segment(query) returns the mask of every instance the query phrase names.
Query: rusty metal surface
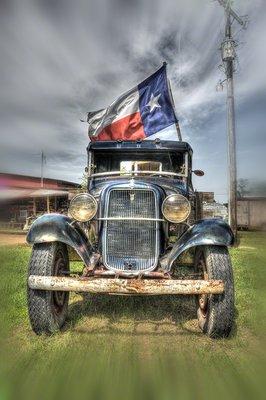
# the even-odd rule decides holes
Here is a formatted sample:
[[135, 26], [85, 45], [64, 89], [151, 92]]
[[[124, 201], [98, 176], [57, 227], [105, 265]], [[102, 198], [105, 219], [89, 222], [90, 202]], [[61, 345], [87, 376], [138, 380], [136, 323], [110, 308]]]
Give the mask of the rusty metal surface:
[[30, 275], [28, 279], [28, 284], [31, 289], [61, 291], [89, 292], [92, 293], [108, 293], [144, 295], [158, 295], [181, 294], [185, 295], [190, 294], [221, 294], [224, 290], [224, 283], [220, 280], [184, 280], [162, 279], [155, 280], [153, 279], [142, 279], [96, 278], [81, 278]]
[[82, 276], [88, 276], [94, 273], [94, 271], [99, 261], [101, 256], [100, 253], [96, 252], [93, 252], [90, 257], [89, 261], [89, 265], [84, 267], [83, 271]]
[[[94, 269], [91, 273], [87, 275], [99, 277], [110, 277], [114, 276], [115, 277], [136, 278], [136, 274], [134, 273], [130, 274], [130, 272], [126, 272], [122, 271], [117, 272], [109, 270], [101, 269]], [[155, 271], [148, 271], [140, 273], [139, 272], [138, 278], [148, 278], [165, 279], [169, 279], [170, 275], [169, 274], [165, 272]]]

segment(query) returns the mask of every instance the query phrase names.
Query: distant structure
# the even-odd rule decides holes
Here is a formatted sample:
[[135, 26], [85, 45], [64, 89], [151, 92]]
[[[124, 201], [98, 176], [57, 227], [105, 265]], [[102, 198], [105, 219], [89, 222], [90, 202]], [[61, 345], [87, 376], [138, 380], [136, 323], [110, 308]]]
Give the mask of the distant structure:
[[258, 197], [247, 196], [245, 197], [238, 198], [237, 202], [238, 224], [238, 228], [244, 230], [266, 230], [266, 196]]
[[35, 177], [23, 175], [0, 173], [0, 228], [23, 228], [28, 220], [47, 212], [63, 212], [67, 210], [69, 197], [79, 189], [80, 185], [76, 183], [61, 180], [44, 178], [41, 181], [40, 177]]
[[[237, 213], [238, 229], [243, 230], [261, 230], [266, 231], [266, 196], [245, 196], [237, 198]], [[228, 221], [228, 204], [217, 203], [214, 198], [214, 192], [198, 192], [199, 197], [201, 205], [201, 214], [203, 219], [212, 218], [219, 218]]]
[[207, 203], [203, 204], [203, 217], [206, 218], [218, 218], [222, 219], [226, 221], [228, 220], [228, 209], [224, 204], [213, 202], [215, 203]]
[[202, 203], [202, 215], [203, 219], [212, 218], [219, 218], [228, 221], [228, 210], [227, 206], [221, 203], [217, 203], [214, 198], [214, 192], [199, 192], [201, 201]]

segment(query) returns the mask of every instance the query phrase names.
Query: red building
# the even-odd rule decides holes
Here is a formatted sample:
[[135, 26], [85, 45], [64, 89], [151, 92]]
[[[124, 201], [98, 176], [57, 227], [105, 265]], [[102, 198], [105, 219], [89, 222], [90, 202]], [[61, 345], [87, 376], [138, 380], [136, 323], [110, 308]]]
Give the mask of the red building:
[[23, 227], [28, 220], [46, 212], [65, 212], [67, 209], [69, 196], [77, 191], [80, 186], [76, 183], [53, 179], [44, 178], [42, 183], [41, 178], [22, 175], [0, 173], [0, 222], [3, 227]]

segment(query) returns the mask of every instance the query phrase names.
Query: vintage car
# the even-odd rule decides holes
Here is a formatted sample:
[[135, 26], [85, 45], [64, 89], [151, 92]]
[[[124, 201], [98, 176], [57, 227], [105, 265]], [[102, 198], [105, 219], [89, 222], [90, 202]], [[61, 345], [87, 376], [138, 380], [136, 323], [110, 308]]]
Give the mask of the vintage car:
[[[27, 242], [34, 245], [29, 265], [28, 284], [28, 304], [31, 326], [35, 333], [52, 333], [62, 327], [66, 319], [70, 291], [130, 295], [194, 295], [197, 300], [197, 315], [200, 328], [210, 337], [224, 337], [229, 335], [234, 321], [234, 295], [233, 276], [228, 247], [233, 244], [234, 239], [231, 229], [222, 219], [201, 219], [199, 197], [193, 189], [192, 174], [203, 175], [201, 170], [192, 171], [192, 149], [187, 142], [155, 140], [133, 141], [91, 142], [88, 147], [88, 165], [86, 169], [88, 180], [87, 192], [76, 195], [71, 201], [69, 207], [69, 215], [47, 214], [40, 217], [32, 224], [27, 236]], [[70, 272], [68, 252], [70, 246], [76, 251], [84, 263], [83, 272], [78, 276]]]

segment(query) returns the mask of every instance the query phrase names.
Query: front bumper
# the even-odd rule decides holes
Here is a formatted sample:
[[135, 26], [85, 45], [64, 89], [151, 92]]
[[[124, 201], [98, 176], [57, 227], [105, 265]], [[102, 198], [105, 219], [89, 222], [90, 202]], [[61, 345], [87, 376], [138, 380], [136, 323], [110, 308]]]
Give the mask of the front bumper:
[[28, 284], [30, 289], [56, 291], [67, 291], [109, 294], [146, 295], [183, 295], [216, 294], [220, 294], [224, 292], [224, 283], [220, 280], [188, 280], [166, 279], [131, 279], [109, 278], [104, 278], [84, 277], [80, 278], [30, 275], [28, 279]]

